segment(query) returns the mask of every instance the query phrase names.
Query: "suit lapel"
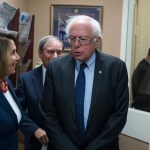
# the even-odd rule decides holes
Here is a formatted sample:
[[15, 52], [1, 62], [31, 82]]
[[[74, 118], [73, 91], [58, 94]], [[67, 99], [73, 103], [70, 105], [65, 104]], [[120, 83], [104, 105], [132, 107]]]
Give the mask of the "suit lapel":
[[[89, 114], [87, 125], [87, 130], [88, 128], [88, 127], [90, 120], [91, 116], [92, 118], [92, 113], [94, 109], [95, 104], [96, 106], [96, 102], [98, 99], [99, 101], [98, 96], [101, 90], [102, 84], [103, 74], [104, 70], [104, 66], [103, 62], [101, 58], [101, 53], [97, 51], [96, 52], [96, 60], [95, 67], [94, 80], [92, 94], [91, 104]], [[71, 90], [68, 94], [68, 90], [67, 92], [66, 90], [68, 97], [70, 103], [73, 116], [73, 117], [75, 121], [75, 107], [74, 103], [75, 105], [74, 92], [75, 76], [75, 60], [72, 58], [68, 63], [68, 64], [66, 68], [66, 77], [67, 81], [66, 79], [67, 84], [65, 85], [67, 85], [66, 89], [71, 89]], [[71, 81], [73, 82], [70, 82]]]
[[[94, 80], [92, 94], [91, 104], [89, 114], [87, 125], [87, 127], [88, 129], [88, 125], [90, 121], [90, 119], [92, 115], [93, 109], [94, 111], [94, 106], [96, 105], [96, 101], [100, 99], [97, 98], [99, 93], [101, 90], [102, 85], [101, 85], [103, 77], [104, 65], [102, 60], [101, 59], [101, 53], [97, 51], [96, 52], [96, 60], [95, 67]], [[75, 61], [72, 57], [68, 63], [68, 64], [66, 68], [66, 76], [67, 88], [65, 89], [71, 89], [71, 91], [66, 95], [68, 95], [68, 99], [70, 99], [70, 101], [69, 101], [71, 106], [73, 117], [75, 121], [75, 107], [74, 103], [75, 105], [74, 93], [75, 77]], [[72, 81], [71, 83], [69, 82]]]
[[89, 112], [88, 120], [87, 125], [87, 129], [88, 127], [88, 125], [90, 121], [90, 119], [92, 115], [93, 109], [94, 111], [94, 106], [96, 105], [96, 101], [100, 99], [98, 97], [100, 90], [101, 92], [102, 82], [103, 76], [104, 66], [103, 62], [100, 57], [102, 55], [98, 52], [96, 52], [96, 56], [95, 69], [94, 75], [93, 86], [92, 93], [91, 104]]
[[75, 78], [75, 60], [73, 58], [72, 56], [68, 63], [66, 67], [66, 77], [67, 81], [66, 79], [67, 85], [66, 83], [67, 87], [68, 88], [65, 88], [70, 90], [70, 92], [66, 91], [68, 96], [69, 102], [71, 106], [71, 110], [73, 115], [74, 121], [75, 119], [75, 107], [74, 103], [75, 105], [74, 92]]
[[43, 79], [42, 70], [42, 66], [41, 66], [35, 70], [33, 80], [32, 78], [34, 86], [37, 94], [40, 99], [41, 97], [43, 86]]
[[[0, 92], [0, 100], [1, 98], [0, 102], [1, 106], [14, 118], [17, 123], [17, 117], [14, 111], [10, 105], [8, 101], [2, 92]], [[14, 90], [9, 81], [7, 79], [8, 82], [9, 90], [11, 94], [19, 108], [20, 109], [21, 108], [19, 102], [18, 103], [17, 98], [14, 92]]]
[[[16, 96], [13, 86], [12, 86], [10, 82], [9, 86], [9, 90], [11, 94], [14, 99], [20, 110], [21, 112], [21, 109], [22, 111], [21, 106]], [[8, 80], [8, 82], [9, 82], [9, 81]]]

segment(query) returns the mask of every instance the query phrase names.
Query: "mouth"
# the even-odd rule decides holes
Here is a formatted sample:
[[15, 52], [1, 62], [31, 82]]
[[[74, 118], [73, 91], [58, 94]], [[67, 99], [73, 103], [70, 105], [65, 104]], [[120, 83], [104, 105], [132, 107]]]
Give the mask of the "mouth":
[[73, 54], [75, 58], [76, 56], [76, 58], [81, 56], [81, 54], [79, 53], [75, 53]]
[[15, 70], [17, 66], [17, 62], [12, 65], [12, 66], [14, 70]]
[[83, 52], [75, 51], [72, 53], [75, 55], [81, 55], [82, 53]]

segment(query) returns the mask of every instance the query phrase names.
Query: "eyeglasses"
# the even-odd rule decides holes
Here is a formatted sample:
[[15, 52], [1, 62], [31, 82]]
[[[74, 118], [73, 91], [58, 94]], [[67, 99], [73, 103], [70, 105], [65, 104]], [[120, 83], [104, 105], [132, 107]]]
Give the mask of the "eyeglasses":
[[90, 43], [96, 36], [95, 36], [91, 38], [90, 39], [85, 37], [80, 37], [70, 36], [68, 37], [68, 41], [70, 44], [74, 44], [76, 41], [77, 40], [80, 44], [81, 45], [86, 45]]
[[62, 50], [45, 50], [43, 51], [50, 55], [54, 55], [56, 52], [57, 55], [61, 55], [62, 54]]

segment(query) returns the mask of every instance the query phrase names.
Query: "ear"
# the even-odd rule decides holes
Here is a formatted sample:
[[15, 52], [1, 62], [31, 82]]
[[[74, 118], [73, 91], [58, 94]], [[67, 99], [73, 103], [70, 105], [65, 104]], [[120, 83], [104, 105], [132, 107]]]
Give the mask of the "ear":
[[42, 55], [43, 55], [41, 51], [38, 51], [39, 57], [41, 59], [42, 59]]
[[101, 37], [97, 37], [95, 38], [94, 39], [94, 40], [96, 44], [96, 48], [99, 48], [99, 46], [102, 40]]

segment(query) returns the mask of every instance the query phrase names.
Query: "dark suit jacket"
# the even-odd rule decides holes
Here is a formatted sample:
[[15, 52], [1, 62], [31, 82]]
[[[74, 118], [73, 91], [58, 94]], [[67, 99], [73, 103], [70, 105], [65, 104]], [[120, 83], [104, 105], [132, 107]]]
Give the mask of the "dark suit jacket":
[[16, 91], [17, 96], [22, 106], [25, 111], [27, 110], [27, 113], [30, 119], [34, 121], [34, 122], [29, 130], [33, 131], [32, 132], [32, 136], [30, 135], [25, 137], [25, 149], [30, 150], [34, 150], [32, 149], [39, 150], [40, 150], [42, 145], [39, 141], [35, 138], [34, 133], [37, 128], [42, 127], [43, 129], [43, 123], [41, 114], [39, 110], [39, 100], [40, 102], [43, 87], [43, 83], [42, 78], [43, 80], [42, 73], [42, 66], [25, 73], [22, 73], [19, 78]]
[[18, 128], [20, 128], [26, 136], [32, 135], [31, 134], [31, 130], [30, 128], [33, 123], [34, 122], [30, 120], [23, 111], [23, 110], [18, 100], [13, 87], [10, 81], [7, 78], [8, 86], [9, 90], [11, 94], [19, 108], [21, 112], [22, 116], [21, 120], [18, 125], [17, 117], [14, 111], [10, 105], [6, 98], [2, 92], [0, 92], [0, 150], [18, 150]]
[[[43, 115], [45, 119], [44, 121], [47, 133], [49, 137], [50, 141], [49, 140], [48, 150], [85, 150], [119, 150], [118, 141], [118, 136], [122, 130], [126, 122], [127, 113], [128, 107], [128, 80], [126, 67], [124, 62], [119, 59], [115, 57], [104, 54], [96, 50], [96, 59], [94, 77], [92, 95], [91, 103], [87, 125], [85, 133], [85, 138], [83, 143], [80, 147], [78, 144], [77, 132], [75, 116], [75, 101], [74, 97], [75, 75], [75, 62], [71, 54], [68, 54], [59, 58], [50, 61], [47, 69], [45, 83], [43, 91], [43, 98], [40, 104], [40, 108]], [[102, 73], [98, 72], [101, 71]]]

